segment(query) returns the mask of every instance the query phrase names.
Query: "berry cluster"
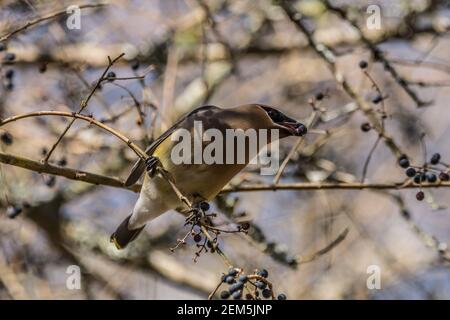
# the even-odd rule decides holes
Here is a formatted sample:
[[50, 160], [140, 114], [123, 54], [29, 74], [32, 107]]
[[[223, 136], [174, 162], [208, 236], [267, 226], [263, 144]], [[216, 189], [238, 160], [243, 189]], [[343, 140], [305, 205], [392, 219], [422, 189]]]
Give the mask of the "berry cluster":
[[[228, 285], [228, 290], [221, 291], [220, 295], [221, 299], [227, 299], [231, 297], [234, 299], [242, 299], [244, 291], [248, 291], [245, 295], [245, 299], [250, 300], [261, 300], [261, 297], [267, 299], [275, 299], [272, 288], [272, 284], [267, 279], [269, 274], [266, 269], [256, 270], [254, 274], [248, 275], [243, 273], [242, 269], [234, 268], [230, 268], [227, 274], [223, 274], [221, 284], [225, 284]], [[277, 298], [279, 300], [286, 300], [286, 294], [279, 294]]]
[[[186, 219], [185, 225], [191, 225], [190, 231], [181, 239], [178, 239], [176, 245], [169, 250], [173, 251], [181, 245], [186, 244], [186, 240], [190, 236], [196, 244], [198, 249], [195, 253], [194, 261], [197, 261], [202, 252], [212, 252], [210, 253], [220, 252], [218, 242], [218, 238], [221, 233], [237, 233], [239, 232], [246, 233], [250, 227], [249, 222], [244, 222], [238, 226], [236, 230], [231, 230], [221, 229], [215, 226], [212, 219], [218, 215], [215, 213], [206, 214], [210, 209], [210, 205], [206, 202], [201, 202], [188, 212], [190, 214]], [[206, 236], [205, 230], [208, 234]]]
[[[439, 181], [445, 182], [450, 181], [449, 166], [445, 164], [441, 161], [441, 156], [438, 152], [432, 155], [432, 156], [429, 162], [424, 164], [422, 167], [411, 165], [410, 161], [406, 155], [399, 156], [398, 163], [402, 168], [406, 169], [405, 172], [406, 176], [412, 179], [414, 183], [420, 185], [425, 182], [432, 183], [436, 183]], [[416, 195], [416, 199], [420, 201], [424, 200], [425, 196], [424, 192], [420, 190]], [[442, 167], [437, 167], [440, 165]]]

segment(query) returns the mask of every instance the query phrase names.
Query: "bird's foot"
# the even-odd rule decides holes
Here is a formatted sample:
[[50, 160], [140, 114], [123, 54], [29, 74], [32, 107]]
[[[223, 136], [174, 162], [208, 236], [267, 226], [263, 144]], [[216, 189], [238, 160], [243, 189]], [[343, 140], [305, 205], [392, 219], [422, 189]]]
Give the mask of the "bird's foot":
[[159, 159], [157, 157], [153, 156], [149, 156], [145, 161], [146, 169], [151, 178], [152, 177], [153, 177], [156, 172], [157, 167], [160, 163]]

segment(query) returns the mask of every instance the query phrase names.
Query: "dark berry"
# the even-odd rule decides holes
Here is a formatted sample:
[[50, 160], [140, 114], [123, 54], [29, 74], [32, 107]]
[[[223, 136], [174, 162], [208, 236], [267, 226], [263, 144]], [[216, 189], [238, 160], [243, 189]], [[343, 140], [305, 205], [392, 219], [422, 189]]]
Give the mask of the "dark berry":
[[109, 81], [114, 81], [114, 78], [116, 78], [116, 74], [112, 71], [111, 71], [107, 73], [107, 78], [111, 78], [109, 79], [107, 80]]
[[39, 73], [45, 73], [47, 69], [47, 63], [43, 62], [45, 63], [42, 63], [40, 64], [38, 69]]
[[291, 266], [295, 266], [297, 265], [297, 261], [296, 258], [292, 257], [287, 257], [286, 260], [287, 264]]
[[233, 284], [235, 281], [234, 277], [229, 275], [225, 278], [225, 282], [229, 284]]
[[13, 142], [13, 136], [8, 132], [3, 132], [0, 137], [1, 141], [6, 145], [11, 145]]
[[5, 77], [8, 79], [12, 79], [14, 75], [14, 70], [12, 69], [8, 69], [5, 73]]
[[5, 54], [3, 58], [4, 61], [10, 61], [8, 62], [14, 61], [16, 56], [14, 55], [16, 54], [8, 52], [6, 53]]
[[228, 299], [230, 296], [230, 292], [225, 290], [221, 292], [220, 295], [221, 299]]
[[414, 178], [414, 183], [419, 184], [421, 183], [421, 174], [419, 173], [420, 174], [416, 174], [416, 176]]
[[50, 176], [46, 179], [45, 184], [49, 187], [53, 187], [55, 185], [56, 181], [56, 180], [55, 176]]
[[226, 282], [226, 279], [227, 275], [225, 274], [223, 274], [221, 278], [222, 283], [223, 282]]
[[234, 268], [230, 268], [228, 272], [228, 275], [233, 277], [237, 275], [238, 274], [238, 270]]
[[262, 292], [262, 296], [267, 299], [271, 297], [272, 295], [272, 293], [270, 289], [264, 289]]
[[193, 238], [194, 241], [198, 243], [199, 242], [203, 239], [202, 238], [201, 234], [195, 234]]
[[317, 101], [318, 100], [319, 101], [323, 99], [324, 98], [324, 94], [322, 92], [318, 92], [320, 93], [317, 93], [315, 97]]
[[414, 177], [416, 174], [417, 173], [415, 169], [411, 167], [407, 169], [406, 172], [405, 172], [408, 177]]
[[203, 202], [200, 203], [200, 208], [201, 210], [206, 212], [207, 211], [211, 208], [210, 207], [209, 203], [203, 201]]
[[62, 158], [58, 161], [58, 165], [62, 167], [66, 166], [67, 164], [67, 159], [64, 157]]
[[207, 247], [212, 249], [213, 248], [214, 248], [213, 242], [212, 244], [208, 239], [207, 243]]
[[257, 274], [262, 277], [267, 278], [269, 273], [268, 272], [266, 269], [263, 269], [259, 271], [258, 272]]
[[406, 169], [407, 168], [410, 166], [410, 163], [408, 159], [404, 158], [399, 160], [399, 164], [401, 167]]
[[438, 164], [441, 158], [441, 155], [439, 153], [435, 153], [431, 158], [430, 163], [434, 165]]
[[246, 275], [243, 275], [239, 276], [238, 280], [243, 283], [247, 282], [248, 281], [248, 277]]
[[364, 69], [368, 67], [368, 63], [364, 60], [361, 60], [359, 63], [359, 67], [362, 69]]
[[242, 291], [241, 290], [234, 292], [232, 295], [233, 299], [237, 300], [242, 298]]
[[380, 103], [383, 99], [384, 98], [380, 95], [378, 95], [372, 99], [372, 101], [375, 105], [376, 104]]
[[253, 300], [253, 298], [252, 294], [248, 293], [247, 293], [245, 297], [246, 297], [247, 300]]
[[229, 287], [229, 291], [232, 293], [238, 290], [241, 290], [242, 289], [244, 284], [241, 282], [239, 281], [233, 284]]
[[404, 209], [401, 211], [402, 216], [407, 219], [410, 219], [411, 215], [410, 217], [410, 212], [408, 210]]
[[13, 219], [19, 215], [22, 211], [22, 208], [18, 207], [19, 206], [15, 206], [9, 205], [11, 206], [8, 206], [6, 213], [9, 218]]
[[449, 174], [442, 172], [441, 172], [439, 176], [439, 179], [442, 181], [449, 181], [450, 179], [450, 178]]
[[265, 282], [261, 281], [259, 281], [259, 280], [255, 282], [255, 286], [260, 289], [265, 289], [267, 285]]
[[300, 136], [304, 136], [307, 132], [308, 131], [306, 126], [302, 124], [299, 124], [296, 128], [297, 134]]
[[421, 182], [425, 182], [427, 180], [426, 173], [424, 172], [422, 173], [421, 174]]
[[4, 42], [0, 42], [0, 52], [6, 50], [7, 48], [6, 43]]
[[282, 293], [278, 295], [277, 299], [280, 300], [286, 300], [287, 298], [285, 294]]
[[133, 60], [131, 64], [131, 66], [132, 70], [136, 70], [138, 69], [140, 65], [138, 60]]
[[406, 154], [402, 154], [399, 158], [399, 161], [403, 159], [408, 159], [408, 156]]
[[244, 230], [248, 230], [250, 227], [250, 223], [246, 222], [244, 222], [241, 224], [241, 228]]
[[426, 174], [427, 180], [430, 183], [435, 183], [437, 180], [437, 176], [435, 174], [431, 173], [428, 173]]
[[416, 198], [419, 202], [420, 201], [424, 200], [425, 196], [425, 195], [423, 191], [419, 191], [418, 193], [417, 191]]
[[362, 124], [361, 125], [361, 129], [363, 132], [367, 132], [371, 130], [372, 127], [371, 127], [370, 123], [364, 123]]

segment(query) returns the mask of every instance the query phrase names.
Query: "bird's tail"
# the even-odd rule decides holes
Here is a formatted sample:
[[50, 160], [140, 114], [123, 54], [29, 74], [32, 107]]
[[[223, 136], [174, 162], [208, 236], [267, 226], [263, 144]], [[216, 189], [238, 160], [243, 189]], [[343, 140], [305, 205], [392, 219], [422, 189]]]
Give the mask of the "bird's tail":
[[120, 225], [119, 225], [115, 232], [111, 235], [110, 240], [111, 243], [112, 241], [118, 250], [123, 249], [138, 236], [143, 229], [144, 229], [145, 225], [140, 228], [135, 229], [131, 230], [128, 228], [129, 220], [131, 216], [130, 214]]

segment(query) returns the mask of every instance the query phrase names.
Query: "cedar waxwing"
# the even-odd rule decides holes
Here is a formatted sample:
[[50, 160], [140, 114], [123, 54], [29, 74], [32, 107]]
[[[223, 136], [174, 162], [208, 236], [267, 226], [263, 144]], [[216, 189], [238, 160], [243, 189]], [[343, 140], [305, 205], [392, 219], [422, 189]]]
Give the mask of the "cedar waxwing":
[[[249, 104], [228, 109], [224, 109], [214, 106], [202, 106], [183, 117], [157, 139], [146, 149], [146, 153], [150, 156], [147, 161], [139, 160], [134, 166], [124, 185], [128, 186], [133, 185], [147, 169], [149, 174], [145, 175], [142, 188], [138, 199], [131, 214], [123, 221], [111, 236], [111, 240], [119, 250], [124, 248], [127, 244], [135, 239], [149, 221], [172, 209], [182, 210], [187, 208], [178, 198], [168, 182], [154, 169], [159, 164], [169, 173], [178, 189], [193, 203], [212, 200], [231, 179], [246, 166], [254, 155], [249, 154], [249, 140], [245, 140], [245, 161], [237, 161], [207, 164], [195, 162], [174, 164], [172, 150], [178, 142], [173, 138], [181, 128], [195, 136], [196, 133], [194, 127], [200, 122], [204, 130], [215, 129], [222, 133], [229, 129], [256, 130], [264, 129], [268, 130], [278, 129], [279, 139], [289, 136], [300, 136], [305, 134], [307, 130], [304, 125], [288, 117], [279, 111], [271, 107], [259, 104]], [[233, 151], [234, 160], [236, 160], [236, 145], [232, 147], [223, 142], [223, 157]], [[211, 141], [202, 141], [202, 147], [207, 146]], [[189, 157], [194, 157], [195, 151], [187, 153]], [[270, 133], [266, 143], [270, 143]], [[258, 150], [262, 147], [258, 141]]]

